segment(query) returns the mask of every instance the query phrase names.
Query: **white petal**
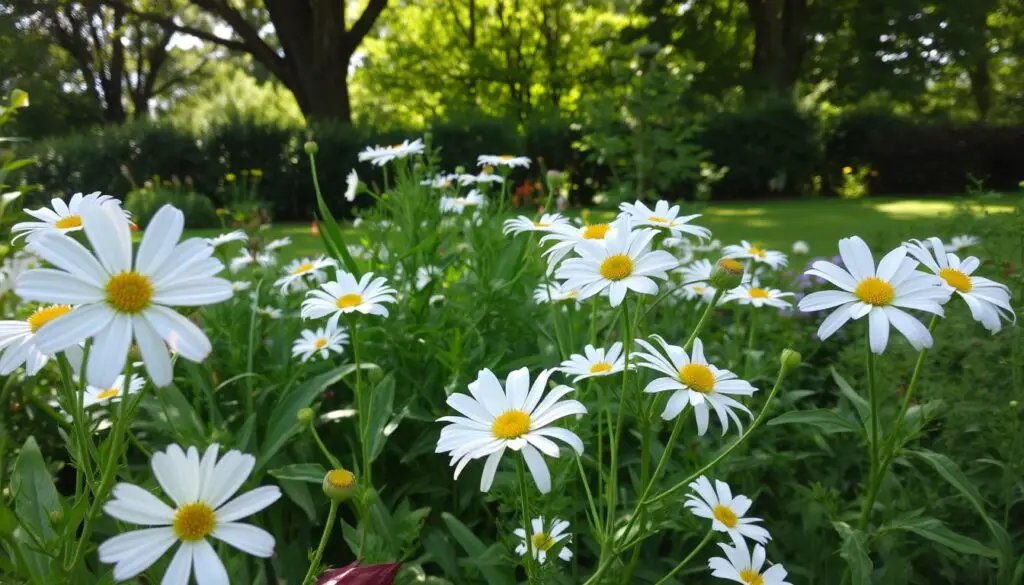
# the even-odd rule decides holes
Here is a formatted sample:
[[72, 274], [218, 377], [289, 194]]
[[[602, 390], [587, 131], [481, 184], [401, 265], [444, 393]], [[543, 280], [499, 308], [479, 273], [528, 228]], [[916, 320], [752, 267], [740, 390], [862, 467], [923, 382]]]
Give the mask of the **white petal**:
[[869, 333], [871, 350], [876, 354], [882, 354], [887, 346], [889, 334], [889, 322], [883, 309], [877, 307], [869, 313]]
[[188, 503], [196, 501], [198, 494], [194, 486], [189, 480], [190, 475], [187, 471], [187, 459], [179, 446], [172, 444], [164, 451], [154, 453], [151, 459], [151, 466], [156, 479], [165, 493], [179, 506]]
[[114, 518], [125, 522], [142, 525], [170, 525], [173, 521], [175, 511], [154, 495], [138, 486], [126, 483], [118, 483], [112, 492], [112, 499], [104, 505], [104, 511]]
[[246, 517], [262, 510], [269, 506], [279, 499], [281, 495], [280, 489], [276, 486], [264, 486], [245, 493], [233, 499], [216, 510], [217, 522], [231, 522]]
[[[104, 562], [116, 562], [113, 573], [114, 579], [118, 581], [128, 580], [147, 569], [161, 557], [177, 540], [173, 530], [169, 528], [154, 528], [125, 533], [114, 537], [104, 542], [99, 548], [100, 560]], [[110, 550], [116, 550], [122, 553], [116, 557]], [[126, 548], [130, 545], [135, 545], [131, 548]]]
[[139, 347], [147, 373], [156, 387], [166, 387], [172, 381], [173, 371], [169, 353], [162, 339], [144, 317], [136, 315], [131, 318], [136, 342]]
[[541, 454], [532, 445], [525, 445], [521, 451], [528, 468], [533, 477], [539, 492], [543, 494], [549, 493], [551, 489], [551, 479], [549, 470]]
[[213, 472], [213, 480], [204, 484], [204, 492], [200, 493], [200, 497], [215, 509], [233, 496], [249, 476], [255, 465], [255, 458], [251, 455], [235, 450], [230, 450], [219, 460]]
[[104, 287], [109, 277], [107, 273], [90, 251], [71, 237], [49, 234], [33, 240], [28, 249], [56, 267], [73, 275], [79, 280], [98, 288]]
[[80, 210], [85, 233], [100, 262], [109, 274], [115, 274], [131, 270], [131, 254], [132, 248], [130, 231], [127, 220], [118, 207], [110, 205], [89, 205]]
[[144, 311], [143, 316], [172, 350], [191, 361], [202, 362], [212, 349], [209, 340], [200, 328], [178, 313], [166, 307], [154, 305]]
[[195, 543], [193, 562], [195, 575], [198, 585], [230, 585], [230, 581], [224, 565], [208, 541], [204, 539]]
[[52, 355], [58, 352], [79, 344], [86, 339], [95, 335], [105, 328], [113, 319], [116, 314], [105, 305], [97, 304], [77, 308], [40, 328], [34, 338], [34, 342], [40, 351]]
[[171, 254], [181, 236], [184, 225], [184, 213], [170, 205], [164, 205], [153, 216], [146, 227], [136, 255], [135, 269], [143, 274], [152, 275]]
[[193, 558], [194, 544], [187, 542], [182, 542], [167, 569], [161, 581], [161, 585], [188, 585], [193, 563]]
[[489, 455], [486, 461], [481, 478], [480, 492], [488, 492], [493, 483], [497, 468], [502, 456], [506, 449], [502, 447]]
[[27, 300], [74, 305], [100, 302], [105, 299], [105, 292], [100, 288], [61, 271], [51, 269], [41, 268], [27, 271], [19, 276], [15, 285], [15, 291], [18, 296]]
[[225, 279], [217, 278], [203, 277], [174, 282], [157, 290], [152, 299], [153, 303], [172, 306], [200, 306], [217, 303], [231, 298], [233, 291], [231, 283]]
[[275, 540], [273, 536], [265, 530], [249, 524], [231, 522], [223, 523], [219, 522], [211, 535], [253, 556], [264, 558], [271, 557], [274, 551]]
[[110, 388], [119, 374], [124, 371], [132, 339], [131, 316], [116, 313], [114, 319], [96, 335], [88, 360], [86, 371], [86, 377], [90, 385], [100, 388]]

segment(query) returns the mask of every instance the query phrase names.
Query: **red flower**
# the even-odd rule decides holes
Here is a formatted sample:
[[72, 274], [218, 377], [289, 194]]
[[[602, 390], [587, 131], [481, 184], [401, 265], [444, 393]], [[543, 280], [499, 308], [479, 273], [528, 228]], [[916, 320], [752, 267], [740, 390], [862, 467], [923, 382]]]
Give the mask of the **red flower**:
[[316, 585], [393, 585], [396, 574], [401, 567], [401, 563], [395, 563], [372, 565], [360, 565], [356, 562], [341, 568], [331, 569], [322, 574]]

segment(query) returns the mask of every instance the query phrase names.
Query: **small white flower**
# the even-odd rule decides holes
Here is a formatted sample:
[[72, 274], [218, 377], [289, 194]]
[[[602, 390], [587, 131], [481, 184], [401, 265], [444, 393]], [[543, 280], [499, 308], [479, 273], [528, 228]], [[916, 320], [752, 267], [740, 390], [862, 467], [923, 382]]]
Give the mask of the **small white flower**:
[[124, 382], [125, 376], [122, 374], [116, 377], [114, 383], [108, 388], [104, 389], [91, 386], [87, 386], [83, 398], [83, 407], [87, 408], [99, 404], [104, 404], [118, 402], [126, 395], [134, 394], [142, 390], [145, 384], [145, 380], [141, 377], [133, 374], [130, 379], [127, 392], [124, 387]]
[[761, 263], [766, 264], [772, 268], [777, 269], [786, 265], [787, 261], [785, 254], [781, 252], [773, 250], [767, 250], [751, 243], [743, 239], [740, 245], [728, 245], [723, 248], [723, 256], [728, 258], [743, 259], [751, 259], [756, 263]]
[[348, 202], [353, 202], [356, 196], [359, 183], [359, 178], [355, 169], [352, 169], [346, 177], [346, 190], [344, 196]]
[[548, 257], [548, 273], [553, 272], [558, 263], [566, 256], [579, 244], [587, 241], [604, 243], [616, 236], [621, 228], [627, 225], [625, 220], [618, 220], [611, 223], [586, 224], [576, 227], [571, 225], [561, 224], [552, 226], [548, 234], [542, 237], [539, 243], [543, 245], [550, 241], [556, 242], [542, 254]]
[[12, 290], [19, 276], [26, 271], [41, 267], [41, 262], [37, 256], [25, 250], [18, 250], [5, 258], [0, 272], [0, 296]]
[[529, 168], [531, 164], [529, 157], [508, 155], [479, 155], [477, 162], [478, 166], [490, 166], [494, 167], [501, 166], [506, 166], [512, 168], [518, 167]]
[[221, 234], [212, 238], [207, 238], [206, 241], [215, 248], [230, 242], [248, 242], [248, 236], [243, 230], [236, 230], [228, 233]]
[[252, 283], [248, 281], [230, 281], [233, 292], [238, 292], [242, 291], [247, 290], [252, 286]]
[[296, 288], [303, 291], [307, 286], [310, 279], [321, 284], [326, 278], [325, 268], [337, 266], [335, 260], [321, 256], [315, 259], [306, 258], [294, 260], [285, 267], [286, 275], [276, 280], [273, 286], [280, 286], [282, 293], [288, 293], [290, 288]]
[[478, 190], [473, 189], [464, 196], [452, 197], [443, 196], [440, 200], [440, 211], [443, 213], [454, 213], [461, 214], [468, 207], [477, 207], [486, 205], [486, 200]]
[[269, 318], [274, 319], [280, 319], [283, 315], [282, 310], [268, 305], [269, 306], [257, 307], [256, 309], [258, 313]]
[[367, 147], [359, 153], [358, 158], [359, 162], [364, 162], [368, 161], [375, 166], [382, 166], [393, 160], [407, 157], [411, 155], [418, 155], [424, 152], [425, 146], [421, 138], [413, 141], [405, 140], [400, 144], [385, 146], [379, 146]]
[[500, 175], [487, 172], [486, 169], [477, 175], [469, 174], [456, 175], [460, 185], [465, 186], [473, 184], [488, 183], [492, 183], [499, 184], [504, 183], [504, 178]]
[[722, 242], [718, 239], [712, 239], [711, 241], [705, 244], [699, 244], [694, 246], [694, 251], [704, 253], [709, 253], [717, 251], [722, 248]]
[[28, 376], [34, 376], [47, 363], [51, 356], [39, 350], [35, 342], [36, 332], [46, 324], [72, 311], [71, 305], [52, 305], [40, 307], [25, 320], [8, 320], [0, 321], [0, 375], [8, 375], [24, 363]]
[[500, 460], [506, 450], [520, 451], [539, 491], [544, 495], [552, 490], [550, 472], [542, 455], [559, 458], [559, 447], [552, 439], [563, 441], [581, 455], [584, 447], [580, 438], [570, 430], [549, 426], [563, 417], [586, 414], [586, 408], [576, 400], [560, 400], [574, 389], [560, 384], [544, 396], [548, 379], [554, 369], [542, 371], [531, 387], [529, 370], [525, 367], [509, 373], [504, 387], [489, 369], [480, 370], [477, 380], [467, 385], [471, 395], [452, 393], [446, 402], [462, 416], [443, 416], [437, 421], [450, 423], [441, 430], [436, 452], [450, 454], [456, 480], [470, 461], [486, 457], [480, 488], [484, 492], [489, 491]]
[[[568, 521], [553, 518], [549, 531], [545, 526], [543, 516], [532, 519], [531, 524], [532, 533], [529, 537], [532, 545], [532, 557], [542, 563], [546, 562], [547, 553], [562, 542], [571, 542], [571, 534], [567, 532], [569, 525]], [[516, 528], [514, 533], [521, 541], [514, 551], [521, 556], [525, 556], [528, 552], [526, 531], [522, 528]], [[566, 546], [562, 546], [558, 552], [558, 559], [568, 562], [572, 559], [572, 551]]]
[[783, 297], [792, 297], [793, 293], [781, 291], [777, 289], [761, 287], [757, 278], [753, 278], [751, 282], [743, 284], [727, 292], [722, 299], [723, 303], [735, 300], [742, 305], [751, 305], [757, 308], [768, 306], [780, 309], [788, 308], [792, 304]]
[[267, 244], [264, 249], [269, 251], [278, 249], [286, 246], [291, 244], [292, 242], [291, 238], [287, 236], [273, 240]]
[[693, 261], [694, 257], [694, 247], [691, 241], [684, 237], [675, 237], [669, 236], [662, 241], [662, 245], [666, 248], [670, 248], [674, 250], [680, 265], [687, 264]]
[[776, 564], [762, 572], [766, 556], [764, 547], [759, 544], [756, 545], [752, 554], [745, 541], [741, 539], [732, 546], [723, 543], [719, 543], [727, 558], [717, 557], [709, 558], [708, 565], [712, 572], [712, 576], [733, 581], [745, 585], [792, 585], [785, 580], [787, 573], [782, 564]]
[[421, 266], [416, 269], [415, 284], [416, 290], [422, 290], [428, 286], [434, 279], [442, 275], [441, 270], [435, 266]]
[[625, 356], [622, 352], [622, 342], [615, 342], [606, 352], [604, 348], [597, 348], [588, 344], [584, 349], [584, 355], [574, 354], [567, 360], [562, 362], [559, 370], [567, 374], [576, 376], [573, 380], [573, 384], [585, 378], [605, 376], [621, 372], [625, 369]]
[[395, 289], [388, 285], [384, 277], [373, 278], [373, 273], [365, 273], [358, 282], [350, 272], [339, 271], [335, 281], [325, 283], [320, 286], [320, 290], [309, 291], [302, 305], [301, 316], [305, 319], [317, 319], [330, 315], [329, 324], [336, 325], [342, 315], [357, 312], [363, 314], [387, 317], [389, 313], [383, 304], [395, 302]]
[[693, 235], [703, 240], [710, 238], [711, 233], [709, 229], [698, 226], [687, 223], [701, 216], [701, 214], [696, 214], [678, 217], [680, 209], [678, 205], [670, 207], [667, 201], [659, 200], [652, 211], [644, 203], [638, 200], [634, 203], [624, 202], [620, 204], [620, 211], [631, 219], [631, 224], [639, 226], [649, 226], [661, 229], [667, 229], [674, 237], [680, 237], [682, 233]]
[[695, 339], [690, 356], [682, 347], [668, 344], [661, 336], [651, 335], [661, 346], [665, 354], [643, 339], [638, 339], [637, 344], [646, 352], [635, 352], [632, 357], [641, 360], [638, 365], [667, 375], [652, 381], [645, 387], [644, 392], [652, 393], [673, 390], [661, 417], [668, 421], [678, 416], [689, 403], [693, 408], [699, 435], [704, 435], [708, 429], [711, 409], [717, 414], [724, 435], [728, 430], [730, 417], [740, 433], [743, 425], [734, 411], [741, 410], [752, 418], [752, 412], [730, 396], [751, 396], [757, 391], [749, 382], [739, 379], [734, 373], [709, 364], [705, 357], [701, 340]]
[[1010, 303], [1010, 293], [1006, 286], [986, 278], [972, 275], [980, 265], [978, 258], [971, 256], [962, 260], [952, 252], [946, 253], [944, 246], [938, 238], [929, 238], [931, 251], [925, 243], [914, 240], [904, 244], [909, 253], [942, 279], [945, 287], [960, 296], [968, 306], [973, 318], [994, 334], [1002, 328], [1001, 320], [1016, 321], [1016, 315]]
[[792, 248], [792, 253], [799, 255], [805, 255], [809, 253], [809, 245], [804, 240], [798, 240], [793, 243]]
[[556, 212], [555, 214], [543, 214], [539, 220], [535, 221], [526, 216], [522, 215], [504, 222], [503, 233], [515, 235], [525, 232], [539, 231], [540, 232], [549, 232], [559, 228], [569, 226], [568, 220]]
[[120, 201], [109, 195], [104, 195], [99, 192], [94, 192], [87, 195], [80, 193], [75, 193], [66, 204], [62, 199], [56, 198], [51, 200], [52, 209], [44, 207], [34, 210], [24, 209], [24, 212], [38, 220], [18, 223], [12, 226], [11, 231], [16, 234], [14, 241], [25, 235], [40, 233], [56, 233], [60, 234], [83, 230], [82, 211], [85, 207], [97, 205], [104, 206], [111, 206], [126, 219], [130, 219], [130, 214], [122, 209]]
[[239, 255], [229, 261], [229, 270], [233, 273], [237, 273], [249, 266], [255, 263], [264, 268], [276, 265], [277, 261], [276, 257], [272, 254], [268, 252], [262, 252], [258, 253], [254, 256], [248, 248], [243, 248], [239, 251]]
[[541, 304], [552, 301], [557, 302], [573, 300], [578, 301], [579, 293], [578, 289], [563, 286], [563, 284], [555, 283], [543, 284], [538, 285], [534, 292], [534, 300], [537, 304]]
[[114, 564], [113, 577], [115, 581], [126, 581], [148, 569], [176, 543], [181, 542], [162, 579], [163, 584], [187, 584], [193, 572], [198, 583], [206, 585], [227, 585], [230, 581], [227, 571], [207, 537], [218, 539], [241, 551], [266, 559], [273, 554], [275, 541], [273, 536], [261, 528], [237, 521], [268, 507], [281, 497], [278, 486], [260, 487], [231, 499], [251, 473], [256, 461], [253, 456], [232, 450], [217, 460], [219, 446], [213, 443], [201, 457], [194, 446], [186, 452], [179, 445], [170, 445], [166, 451], [154, 453], [151, 463], [157, 482], [177, 507], [173, 508], [147, 490], [133, 484], [119, 483], [113, 489], [113, 498], [104, 505], [104, 511], [114, 519], [148, 527], [117, 535], [103, 542], [98, 549], [99, 561]]
[[438, 189], [446, 189], [454, 185], [457, 180], [459, 180], [460, 175], [453, 173], [441, 173], [431, 178], [425, 179], [420, 181], [420, 184], [424, 186], [429, 186]]
[[714, 488], [708, 478], [701, 476], [688, 485], [694, 493], [688, 494], [684, 505], [696, 516], [712, 520], [712, 530], [729, 534], [735, 542], [743, 542], [747, 538], [763, 544], [772, 538], [765, 528], [756, 525], [762, 519], [745, 516], [753, 502], [744, 495], [733, 496], [730, 487], [724, 482], [716, 480]]
[[962, 235], [958, 236], [953, 236], [950, 243], [944, 244], [944, 248], [952, 252], [956, 252], [968, 247], [976, 245], [980, 242], [980, 238], [970, 235]]
[[343, 352], [343, 347], [348, 341], [348, 335], [330, 323], [323, 327], [313, 330], [302, 330], [300, 339], [294, 340], [292, 352], [293, 357], [300, 357], [303, 362], [307, 361], [315, 354], [319, 354], [321, 359], [327, 359], [331, 352], [339, 354]]

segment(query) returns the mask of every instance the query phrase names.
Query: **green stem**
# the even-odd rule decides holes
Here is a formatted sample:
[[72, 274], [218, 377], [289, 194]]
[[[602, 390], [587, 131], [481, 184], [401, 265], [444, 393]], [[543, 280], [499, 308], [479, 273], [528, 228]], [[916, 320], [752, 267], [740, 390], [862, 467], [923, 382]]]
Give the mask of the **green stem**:
[[870, 464], [869, 495], [865, 499], [858, 524], [858, 528], [862, 530], [866, 527], [875, 498], [870, 492], [877, 492], [877, 487], [880, 483], [879, 462], [879, 447], [878, 443], [879, 427], [878, 398], [874, 380], [875, 357], [870, 345], [870, 333], [866, 338], [865, 344], [866, 352], [866, 371], [870, 408], [870, 426], [871, 438], [868, 450]]
[[337, 513], [339, 505], [337, 501], [331, 500], [327, 522], [322, 533], [321, 539], [312, 559], [308, 570], [302, 582], [302, 585], [307, 585], [311, 584], [317, 575], [321, 560], [329, 538], [337, 519]]
[[520, 490], [521, 507], [526, 545], [526, 554], [524, 562], [524, 568], [526, 572], [528, 583], [533, 584], [535, 580], [531, 519], [528, 496], [528, 486], [523, 461], [521, 457], [516, 457], [516, 464], [517, 478]]
[[683, 347], [683, 351], [689, 351], [692, 345], [702, 331], [715, 307], [720, 299], [724, 295], [724, 291], [717, 289], [714, 295], [688, 339]]
[[600, 517], [596, 507], [596, 505], [580, 456], [575, 453], [575, 459], [582, 481], [589, 506], [588, 515], [588, 520], [592, 527], [597, 527], [600, 521]]
[[713, 535], [713, 531], [709, 530], [699, 544], [688, 555], [667, 574], [654, 585], [662, 585], [670, 580], [686, 566], [710, 541]]
[[312, 420], [308, 423], [310, 432], [321, 451], [330, 463], [333, 469], [339, 469], [343, 468], [341, 463], [327, 448], [320, 437], [315, 424], [315, 420]]
[[757, 310], [752, 303], [750, 306], [750, 321], [747, 344], [746, 353], [744, 357], [744, 373], [746, 378], [750, 377], [749, 369], [752, 359], [751, 355], [754, 349], [755, 335], [757, 320]]
[[617, 504], [618, 457], [625, 414], [625, 401], [632, 341], [631, 334], [631, 323], [629, 317], [628, 297], [623, 300], [623, 308], [622, 317], [625, 366], [622, 375], [622, 383], [615, 427], [609, 434], [610, 467], [606, 487], [606, 498], [607, 504], [605, 528], [604, 533], [605, 541], [602, 545], [602, 551], [609, 548], [612, 543], [613, 526]]

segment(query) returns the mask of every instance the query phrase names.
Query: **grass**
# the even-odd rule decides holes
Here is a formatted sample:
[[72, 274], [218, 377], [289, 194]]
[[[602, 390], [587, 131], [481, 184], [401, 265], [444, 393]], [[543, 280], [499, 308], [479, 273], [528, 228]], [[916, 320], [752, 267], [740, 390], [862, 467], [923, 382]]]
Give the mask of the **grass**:
[[[758, 203], [741, 202], [711, 203], [700, 211], [705, 215], [696, 222], [708, 227], [723, 244], [736, 243], [741, 239], [755, 241], [765, 246], [789, 252], [794, 241], [803, 240], [809, 244], [812, 255], [833, 255], [836, 251], [836, 241], [842, 237], [858, 234], [870, 240], [877, 236], [905, 239], [949, 234], [934, 234], [929, 231], [932, 224], [950, 217], [960, 204], [977, 213], [1007, 213], [1014, 209], [1007, 196], [987, 195], [973, 198], [955, 197], [919, 199], [874, 197], [857, 200], [807, 199]], [[273, 226], [264, 233], [267, 240], [288, 236], [294, 243], [282, 252], [289, 257], [315, 256], [322, 252], [319, 237], [312, 235], [309, 224], [286, 224]], [[608, 221], [614, 216], [614, 211], [602, 210], [592, 212], [591, 221]], [[218, 229], [189, 230], [190, 235], [209, 237], [222, 232]], [[350, 243], [357, 243], [363, 230], [349, 227]]]

